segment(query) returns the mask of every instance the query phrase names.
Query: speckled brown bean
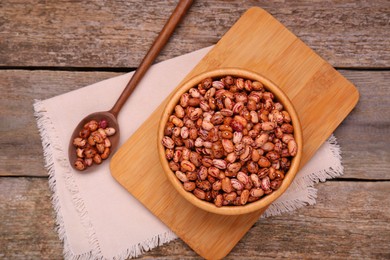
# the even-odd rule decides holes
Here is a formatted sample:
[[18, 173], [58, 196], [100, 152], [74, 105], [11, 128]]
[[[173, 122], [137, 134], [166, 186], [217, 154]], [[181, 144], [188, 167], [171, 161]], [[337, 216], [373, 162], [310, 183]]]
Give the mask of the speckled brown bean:
[[228, 192], [223, 194], [223, 197], [225, 201], [229, 204], [230, 204], [235, 201], [235, 200], [237, 197], [237, 193], [233, 191], [232, 192]]
[[222, 194], [218, 194], [214, 200], [214, 205], [215, 203], [216, 207], [222, 207], [223, 205], [223, 198]]
[[260, 155], [257, 149], [253, 149], [252, 151], [252, 155], [251, 160], [254, 162], [258, 162], [259, 158], [260, 160]]
[[106, 147], [103, 152], [104, 153], [100, 154], [101, 159], [105, 160], [106, 159], [108, 158], [111, 152], [110, 148], [108, 147]]
[[184, 173], [180, 171], [176, 171], [175, 174], [178, 179], [182, 182], [184, 183], [189, 181], [185, 173]]
[[181, 138], [186, 139], [189, 137], [189, 131], [187, 127], [183, 126], [181, 129], [180, 134]]
[[86, 166], [91, 166], [93, 163], [93, 159], [91, 158], [87, 158], [89, 159], [84, 159], [84, 164], [85, 162]]
[[257, 91], [262, 90], [263, 90], [264, 87], [262, 83], [258, 81], [254, 81], [253, 80], [252, 85], [253, 90]]
[[244, 143], [240, 142], [240, 143], [235, 144], [234, 148], [234, 152], [235, 152], [237, 156], [239, 156], [243, 154], [245, 150], [245, 146], [246, 147]]
[[265, 191], [269, 190], [270, 188], [270, 180], [268, 176], [267, 176], [261, 179], [261, 188]]
[[212, 185], [212, 189], [216, 191], [218, 191], [222, 189], [222, 184], [221, 180], [216, 180]]
[[186, 172], [186, 175], [189, 181], [194, 181], [198, 180], [198, 176], [197, 172], [193, 171], [191, 172]]
[[177, 117], [182, 119], [183, 117], [184, 119], [185, 113], [185, 112], [182, 106], [180, 105], [176, 105], [174, 111], [175, 109], [175, 114]]
[[172, 149], [168, 149], [168, 147], [165, 151], [165, 156], [167, 160], [171, 160], [172, 159], [174, 155], [174, 150]]
[[230, 172], [235, 174], [241, 169], [242, 165], [240, 162], [236, 162], [234, 163], [229, 163], [227, 166], [227, 170]]
[[261, 146], [261, 150], [262, 149], [266, 152], [268, 152], [274, 150], [274, 145], [275, 147], [274, 143], [270, 142], [267, 142]]
[[186, 108], [188, 105], [188, 103], [190, 96], [188, 93], [184, 93], [184, 95], [183, 93], [180, 99], [180, 105], [184, 108]]
[[222, 143], [223, 149], [227, 152], [225, 153], [230, 153], [234, 151], [234, 146], [232, 141], [228, 139], [222, 139]]
[[265, 144], [268, 140], [269, 139], [269, 135], [267, 133], [263, 133], [257, 137], [254, 142], [254, 146], [257, 148], [259, 148]]
[[236, 153], [232, 152], [233, 153], [229, 153], [226, 157], [225, 160], [230, 163], [234, 163], [237, 159], [237, 157]]
[[229, 131], [224, 131], [222, 132], [221, 133], [221, 137], [224, 139], [229, 139], [229, 140], [233, 138], [233, 133]]
[[249, 136], [247, 135], [243, 137], [242, 140], [243, 143], [249, 146], [252, 146], [254, 144], [254, 140]]
[[227, 162], [225, 160], [221, 159], [213, 159], [213, 165], [219, 169], [224, 170], [222, 169], [226, 169], [227, 165]]
[[271, 167], [269, 168], [263, 168], [258, 171], [257, 175], [258, 175], [260, 179], [264, 178], [265, 176], [269, 176], [270, 172], [274, 169]]
[[209, 176], [208, 174], [207, 179], [211, 184], [215, 183], [218, 179], [210, 175]]
[[174, 125], [178, 127], [182, 127], [184, 126], [184, 122], [179, 118], [175, 116], [173, 116], [172, 119], [172, 121], [171, 121]]
[[274, 129], [275, 127], [275, 123], [273, 122], [269, 122], [269, 121], [267, 122], [263, 122], [262, 125], [262, 130], [266, 131], [270, 131]]
[[222, 190], [227, 193], [229, 193], [233, 191], [233, 189], [230, 178], [226, 177], [222, 179], [221, 182], [222, 186]]
[[257, 173], [259, 169], [259, 168], [258, 164], [254, 161], [249, 161], [247, 164], [247, 168], [250, 173]]
[[275, 161], [279, 159], [280, 158], [280, 154], [274, 151], [269, 151], [271, 152], [266, 153], [266, 158], [267, 158], [271, 161]]
[[208, 133], [207, 137], [207, 141], [214, 142], [218, 141], [219, 139], [219, 132], [217, 127], [215, 127], [211, 129]]
[[276, 179], [270, 182], [270, 187], [272, 190], [276, 190], [279, 189], [282, 183], [282, 179]]
[[263, 196], [264, 194], [264, 193], [263, 189], [259, 188], [252, 188], [250, 191], [250, 196], [257, 198], [259, 198]]
[[181, 132], [181, 128], [179, 127], [174, 127], [172, 133], [172, 135], [176, 137], [180, 137]]
[[182, 160], [190, 160], [190, 158], [191, 150], [185, 147], [180, 147], [182, 151]]
[[257, 174], [251, 174], [250, 176], [250, 180], [251, 179], [253, 184], [256, 188], [260, 188], [261, 186], [261, 182]]
[[243, 137], [243, 136], [242, 132], [234, 132], [233, 134], [233, 138], [232, 140], [234, 144], [240, 143]]
[[197, 180], [196, 182], [196, 186], [201, 189], [205, 191], [207, 191], [211, 190], [212, 185], [211, 184], [208, 180]]
[[238, 191], [240, 191], [244, 189], [244, 187], [243, 183], [241, 183], [238, 179], [232, 178], [231, 180], [231, 184], [234, 189]]
[[83, 159], [81, 158], [77, 158], [77, 159], [74, 164], [75, 168], [81, 171], [85, 170], [86, 168], [86, 164], [85, 164]]
[[210, 131], [214, 126], [211, 122], [204, 120], [202, 122], [202, 128], [207, 131]]
[[173, 149], [175, 145], [175, 144], [171, 137], [167, 136], [164, 136], [162, 140], [162, 145], [169, 149]]
[[219, 178], [220, 169], [219, 169], [216, 167], [212, 166], [208, 168], [208, 174], [216, 178]]
[[202, 165], [206, 167], [211, 167], [213, 164], [213, 162], [211, 158], [207, 157], [203, 157], [202, 160]]
[[95, 148], [91, 147], [87, 147], [86, 149], [85, 147], [84, 154], [86, 158], [93, 158], [97, 152], [96, 152]]
[[193, 193], [198, 199], [205, 200], [206, 198], [206, 192], [198, 188], [195, 188], [193, 191]]
[[251, 160], [252, 153], [252, 149], [254, 148], [250, 147], [252, 146], [246, 145], [244, 151], [240, 156], [240, 160], [245, 162], [249, 160], [250, 158]]
[[232, 121], [230, 125], [234, 131], [241, 132], [244, 130], [244, 126], [239, 122], [235, 120], [232, 120]]
[[187, 160], [183, 160], [180, 164], [182, 169], [184, 170], [182, 171], [186, 171], [191, 172], [195, 171], [196, 168], [194, 164], [191, 162]]
[[173, 154], [173, 156], [172, 160], [175, 162], [180, 162], [182, 157], [182, 149], [176, 149]]
[[85, 146], [87, 142], [87, 140], [80, 137], [76, 137], [73, 141], [73, 145], [77, 147], [81, 147], [81, 148]]
[[291, 122], [291, 119], [290, 114], [286, 111], [282, 111], [283, 119], [284, 117], [284, 122], [289, 123]]
[[242, 183], [245, 185], [249, 183], [250, 179], [249, 181], [249, 176], [243, 172], [241, 171], [237, 173], [237, 179]]
[[257, 109], [257, 105], [256, 101], [249, 99], [251, 100], [248, 100], [247, 106], [248, 110], [249, 110], [256, 113], [255, 110]]
[[93, 159], [93, 162], [97, 164], [101, 164], [102, 163], [102, 159], [101, 155], [97, 154], [95, 154], [92, 159]]
[[245, 205], [248, 201], [249, 195], [250, 195], [250, 191], [245, 189], [246, 190], [243, 190], [240, 196], [240, 203], [241, 205]]
[[281, 130], [284, 132], [282, 133], [292, 134], [294, 130], [294, 129], [292, 125], [288, 123], [285, 123], [281, 125]]
[[172, 132], [174, 125], [172, 122], [167, 122], [167, 123], [164, 129], [164, 135], [167, 136], [171, 136], [172, 134]]
[[185, 182], [184, 181], [183, 186], [186, 191], [192, 191], [196, 188], [196, 184], [193, 182]]
[[219, 141], [217, 142], [211, 143], [211, 147], [212, 153], [214, 157], [215, 158], [219, 159], [223, 157], [224, 155], [224, 150], [221, 142]]
[[84, 139], [89, 137], [89, 136], [91, 132], [89, 129], [83, 129], [79, 132], [79, 136]]
[[179, 163], [172, 161], [171, 160], [168, 164], [171, 170], [174, 172], [180, 169], [180, 167]]
[[288, 144], [288, 151], [291, 156], [295, 156], [297, 153], [297, 144], [295, 140], [293, 139], [289, 141]]
[[271, 166], [271, 162], [264, 156], [260, 156], [260, 159], [258, 161], [259, 166], [263, 168], [267, 168]]

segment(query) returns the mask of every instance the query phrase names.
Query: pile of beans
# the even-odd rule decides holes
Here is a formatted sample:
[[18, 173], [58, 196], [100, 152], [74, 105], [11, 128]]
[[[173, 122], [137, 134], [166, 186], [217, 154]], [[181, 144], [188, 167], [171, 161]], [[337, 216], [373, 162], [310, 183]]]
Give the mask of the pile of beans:
[[256, 201], [278, 189], [290, 167], [292, 158], [297, 154], [297, 144], [293, 135], [294, 130], [290, 116], [281, 103], [277, 101], [272, 93], [266, 90], [261, 82], [227, 76], [218, 79], [206, 78], [200, 83], [181, 95], [180, 99], [164, 128], [164, 136], [161, 141], [165, 149], [165, 155], [170, 168], [182, 184], [185, 190], [192, 193], [199, 199], [214, 203], [218, 207], [232, 205], [243, 205]]
[[86, 123], [83, 128], [79, 133], [78, 137], [74, 138], [73, 144], [76, 148], [77, 159], [74, 163], [75, 169], [82, 171], [93, 164], [93, 163], [98, 164], [109, 157], [111, 150], [111, 140], [107, 137], [114, 135], [116, 131], [114, 128], [108, 126], [108, 121], [104, 119], [97, 122], [96, 120], [92, 120]]

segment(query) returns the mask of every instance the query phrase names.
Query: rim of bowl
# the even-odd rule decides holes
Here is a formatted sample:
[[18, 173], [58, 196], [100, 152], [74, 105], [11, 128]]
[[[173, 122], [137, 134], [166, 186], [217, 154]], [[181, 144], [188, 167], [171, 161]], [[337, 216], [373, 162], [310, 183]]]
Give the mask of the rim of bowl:
[[[283, 194], [292, 182], [298, 171], [302, 155], [302, 150], [303, 142], [301, 126], [298, 116], [294, 107], [287, 95], [275, 84], [270, 80], [259, 73], [244, 69], [234, 68], [221, 68], [198, 74], [180, 85], [169, 98], [169, 100], [164, 109], [160, 118], [158, 130], [158, 140], [157, 138], [159, 158], [165, 173], [168, 179], [178, 192], [188, 201], [192, 204], [208, 212], [225, 215], [237, 215], [249, 213], [263, 209], [267, 207], [274, 201]], [[216, 207], [214, 203], [201, 200], [196, 197], [190, 192], [184, 190], [182, 183], [177, 178], [174, 172], [169, 168], [168, 161], [165, 157], [165, 148], [161, 143], [164, 133], [164, 129], [167, 122], [182, 94], [198, 84], [204, 79], [209, 77], [214, 78], [222, 77], [227, 75], [260, 81], [268, 91], [272, 92], [277, 100], [282, 103], [285, 109], [289, 112], [294, 129], [294, 137], [298, 146], [298, 150], [296, 155], [292, 160], [289, 171], [286, 173], [281, 185], [278, 189], [270, 194], [263, 197], [260, 200], [243, 205], [237, 206], [232, 205], [228, 206]]]

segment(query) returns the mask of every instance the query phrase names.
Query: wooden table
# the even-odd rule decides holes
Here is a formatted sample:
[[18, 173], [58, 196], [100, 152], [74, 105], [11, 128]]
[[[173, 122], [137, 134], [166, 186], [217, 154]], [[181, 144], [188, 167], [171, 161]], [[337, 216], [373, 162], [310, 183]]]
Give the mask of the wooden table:
[[[198, 0], [193, 6], [159, 57], [161, 61], [215, 44], [249, 6], [259, 6], [269, 12], [356, 85], [361, 95], [358, 105], [335, 132], [342, 151], [344, 169], [344, 176], [316, 185], [318, 192], [317, 204], [280, 216], [258, 221], [227, 257], [229, 259], [287, 258], [390, 259], [390, 23], [390, 2], [385, 0], [369, 1], [288, 1], [204, 1]], [[0, 4], [0, 87], [1, 91], [0, 146], [1, 151], [0, 186], [0, 259], [61, 259], [63, 246], [55, 230], [56, 225], [40, 141], [32, 106], [34, 99], [46, 99], [135, 69], [178, 1], [61, 1], [21, 1], [2, 0]], [[160, 259], [181, 258], [191, 259], [199, 258], [185, 243], [178, 239], [144, 254], [141, 258], [156, 258]]]

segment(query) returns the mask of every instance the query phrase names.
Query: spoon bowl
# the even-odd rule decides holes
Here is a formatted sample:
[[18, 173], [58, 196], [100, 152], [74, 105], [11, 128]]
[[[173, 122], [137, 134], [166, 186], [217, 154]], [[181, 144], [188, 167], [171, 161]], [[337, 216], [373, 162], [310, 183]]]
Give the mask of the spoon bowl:
[[[82, 119], [76, 127], [71, 137], [68, 150], [68, 156], [70, 161], [71, 167], [77, 170], [74, 163], [78, 158], [75, 151], [76, 148], [73, 144], [73, 140], [79, 136], [80, 131], [86, 123], [92, 120], [100, 121], [104, 119], [107, 120], [108, 126], [113, 128], [116, 130], [115, 134], [109, 137], [111, 144], [111, 153], [113, 153], [118, 146], [120, 137], [120, 130], [118, 122], [116, 116], [110, 111], [103, 111], [99, 112], [96, 112], [89, 115]], [[89, 172], [93, 170], [101, 164], [93, 164], [82, 171], [84, 172]], [[105, 159], [101, 162], [104, 163]]]

